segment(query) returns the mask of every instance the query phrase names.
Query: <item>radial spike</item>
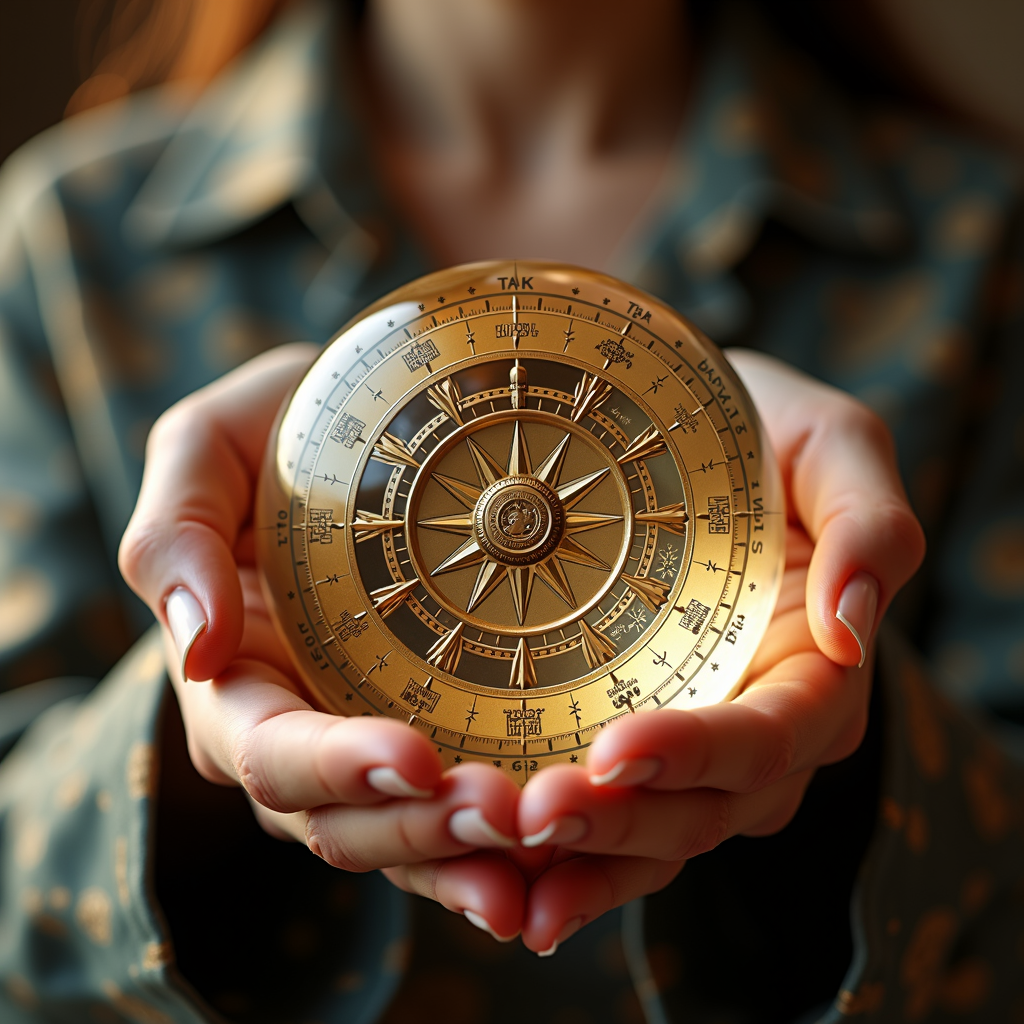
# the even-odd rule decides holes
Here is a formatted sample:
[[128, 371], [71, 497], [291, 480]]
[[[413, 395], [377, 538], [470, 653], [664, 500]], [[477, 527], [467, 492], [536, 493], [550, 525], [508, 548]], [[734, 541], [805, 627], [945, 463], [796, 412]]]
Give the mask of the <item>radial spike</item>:
[[678, 535], [685, 535], [685, 526], [688, 520], [688, 513], [682, 503], [674, 503], [657, 508], [651, 511], [636, 513], [635, 518], [638, 523], [656, 525]]
[[440, 411], [444, 413], [458, 425], [463, 425], [464, 421], [461, 412], [462, 395], [458, 384], [451, 376], [427, 388], [427, 397], [429, 402]]
[[621, 465], [634, 460], [650, 459], [667, 452], [667, 445], [658, 428], [652, 424], [635, 439], [629, 445], [617, 461]]
[[523, 690], [536, 687], [537, 681], [533, 658], [525, 637], [521, 637], [514, 656], [510, 675], [509, 688], [518, 688]]
[[485, 555], [476, 540], [471, 537], [461, 545], [439, 565], [431, 572], [431, 576], [435, 576], [465, 568], [477, 564], [485, 559]]
[[482, 492], [480, 487], [435, 472], [431, 478], [468, 509], [473, 509]]
[[381, 515], [369, 511], [357, 510], [356, 519], [351, 522], [351, 529], [356, 538], [356, 542], [360, 543], [371, 538], [378, 537], [390, 531], [402, 529], [405, 525], [402, 519], [388, 519]]
[[563, 566], [557, 557], [552, 557], [537, 565], [536, 570], [541, 579], [560, 597], [571, 607], [575, 608], [577, 603]]
[[455, 674], [463, 649], [463, 638], [464, 623], [460, 622], [455, 628], [444, 635], [428, 650], [426, 657], [427, 662], [441, 671], [451, 674]]
[[508, 566], [506, 570], [512, 594], [513, 602], [517, 618], [520, 625], [525, 623], [530, 601], [535, 574], [535, 566], [516, 567]]
[[500, 585], [505, 575], [504, 567], [493, 561], [487, 560], [480, 566], [477, 577], [466, 608], [467, 612], [471, 612], [489, 596]]
[[535, 472], [535, 476], [543, 482], [553, 487], [559, 478], [567, 452], [571, 436], [567, 434], [544, 460]]
[[554, 556], [564, 561], [602, 570], [609, 570], [610, 566], [599, 557], [569, 536], [563, 536]]
[[594, 472], [560, 485], [555, 489], [566, 511], [567, 511], [589, 494], [599, 485], [611, 470], [606, 467]]
[[633, 592], [640, 601], [652, 612], [656, 612], [666, 601], [672, 584], [649, 577], [640, 577], [623, 574], [621, 578]]
[[570, 535], [588, 531], [623, 521], [623, 515], [610, 515], [594, 513], [584, 513], [574, 512], [566, 515], [565, 532]]
[[472, 438], [467, 438], [466, 443], [471, 455], [482, 487], [486, 487], [506, 477], [506, 472], [488, 452], [484, 449]]
[[407, 581], [401, 581], [373, 591], [369, 594], [374, 608], [382, 618], [386, 618], [405, 602], [420, 584], [418, 577]]
[[517, 421], [514, 425], [508, 464], [508, 475], [513, 476], [527, 476], [532, 475], [531, 461], [525, 436], [521, 424]]
[[585, 620], [581, 619], [579, 623], [580, 627], [581, 645], [585, 660], [591, 669], [599, 668], [603, 664], [612, 660], [617, 652], [615, 645], [610, 639], [589, 625]]
[[526, 368], [521, 365], [517, 359], [510, 373], [510, 382], [509, 386], [511, 405], [513, 409], [525, 408], [528, 391], [528, 377]]
[[418, 469], [419, 465], [405, 441], [389, 433], [385, 432], [375, 444], [373, 450], [372, 458], [389, 465], [399, 467], [405, 466]]
[[418, 521], [417, 525], [422, 528], [464, 536], [470, 535], [473, 530], [473, 517], [464, 513], [455, 514]]
[[584, 416], [600, 407], [611, 396], [612, 386], [597, 375], [591, 375], [584, 372], [582, 378], [575, 391], [573, 409], [571, 415], [571, 419], [576, 422], [580, 421]]

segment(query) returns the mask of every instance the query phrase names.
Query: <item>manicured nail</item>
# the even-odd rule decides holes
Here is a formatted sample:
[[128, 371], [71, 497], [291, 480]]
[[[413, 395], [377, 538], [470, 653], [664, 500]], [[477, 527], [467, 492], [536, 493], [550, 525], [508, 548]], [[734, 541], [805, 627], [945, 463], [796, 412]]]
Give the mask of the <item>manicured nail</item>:
[[847, 582], [839, 599], [836, 616], [849, 630], [859, 645], [860, 651], [859, 668], [864, 664], [877, 609], [879, 590], [879, 585], [873, 577], [864, 572], [857, 572]]
[[565, 816], [553, 820], [542, 830], [534, 834], [523, 837], [520, 841], [524, 847], [534, 847], [546, 844], [557, 845], [563, 845], [577, 842], [585, 836], [589, 830], [589, 824], [584, 818], [576, 816]]
[[501, 833], [489, 823], [478, 807], [467, 807], [458, 810], [450, 816], [448, 825], [450, 834], [458, 841], [473, 847], [493, 847], [508, 848], [517, 845], [517, 840]]
[[388, 766], [381, 766], [370, 769], [366, 774], [366, 781], [369, 786], [379, 792], [392, 797], [425, 799], [433, 796], [433, 791], [415, 787], [392, 767]]
[[590, 777], [590, 783], [595, 786], [606, 786], [625, 787], [639, 785], [649, 781], [655, 777], [661, 769], [663, 763], [657, 758], [623, 759], [605, 774]]
[[501, 943], [507, 943], [512, 941], [517, 935], [506, 936], [502, 936], [496, 933], [484, 917], [468, 909], [463, 911], [465, 918], [473, 925], [489, 934], [497, 941]]
[[208, 626], [202, 607], [190, 591], [183, 587], [178, 587], [166, 598], [165, 611], [168, 623], [176, 648], [180, 655], [181, 676], [186, 682], [189, 678], [185, 668], [188, 655], [197, 638]]
[[559, 945], [565, 941], [575, 933], [582, 925], [584, 920], [581, 916], [570, 920], [563, 928], [556, 939], [548, 949], [540, 951], [536, 954], [540, 957], [547, 957], [551, 956], [556, 952]]

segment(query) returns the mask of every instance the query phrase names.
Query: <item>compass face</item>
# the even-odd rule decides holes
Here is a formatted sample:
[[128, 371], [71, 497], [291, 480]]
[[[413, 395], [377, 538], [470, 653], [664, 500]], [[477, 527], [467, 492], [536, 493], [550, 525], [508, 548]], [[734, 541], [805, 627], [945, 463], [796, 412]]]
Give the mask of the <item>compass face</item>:
[[780, 477], [749, 398], [720, 351], [672, 310], [615, 279], [561, 264], [494, 262], [459, 267], [420, 279], [379, 301], [329, 344], [289, 400], [268, 450], [257, 506], [257, 551], [267, 603], [314, 703], [331, 713], [391, 715], [427, 732], [447, 764], [485, 759], [525, 782], [533, 771], [556, 761], [581, 762], [595, 732], [620, 715], [710, 704], [734, 696], [772, 613], [783, 568], [785, 519]]

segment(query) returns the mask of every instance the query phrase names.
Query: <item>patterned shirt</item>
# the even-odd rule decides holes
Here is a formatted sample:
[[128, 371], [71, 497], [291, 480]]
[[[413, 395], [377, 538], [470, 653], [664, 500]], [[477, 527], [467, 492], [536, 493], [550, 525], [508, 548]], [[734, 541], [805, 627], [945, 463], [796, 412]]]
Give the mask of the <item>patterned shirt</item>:
[[[432, 266], [378, 189], [349, 97], [345, 33], [327, 3], [296, 4], [197, 99], [165, 86], [71, 119], [16, 152], [0, 173], [0, 690], [0, 754], [36, 719], [0, 767], [0, 1017], [5, 1020], [253, 1021], [494, 1020], [559, 1020], [776, 1019], [1003, 1020], [1024, 1012], [1021, 810], [1024, 799], [1024, 445], [1024, 264], [1015, 167], [990, 149], [915, 117], [852, 105], [743, 8], [726, 18], [710, 48], [668, 176], [648, 207], [648, 226], [613, 270], [677, 307], [720, 343], [764, 350], [860, 397], [887, 420], [930, 550], [925, 568], [891, 612], [881, 648], [873, 714], [876, 745], [818, 776], [794, 825], [772, 840], [735, 840], [691, 863], [671, 888], [586, 927], [549, 962], [492, 942], [461, 919], [401, 895], [378, 876], [345, 876], [260, 833], [236, 792], [205, 790], [184, 760], [158, 642], [151, 630], [121, 657], [152, 619], [118, 580], [113, 555], [140, 488], [144, 442], [154, 419], [173, 402], [260, 351], [287, 340], [325, 341], [361, 307]], [[706, 983], [724, 961], [749, 980], [775, 955], [789, 979], [802, 968], [743, 917], [742, 880], [790, 844], [778, 870], [794, 872], [791, 903], [814, 901], [800, 857], [849, 862], [837, 899], [849, 948], [837, 977], [810, 967], [826, 988], [790, 1005], [765, 979], [717, 997]], [[801, 925], [810, 958], [820, 925]], [[98, 677], [122, 659], [97, 689], [70, 677]]]

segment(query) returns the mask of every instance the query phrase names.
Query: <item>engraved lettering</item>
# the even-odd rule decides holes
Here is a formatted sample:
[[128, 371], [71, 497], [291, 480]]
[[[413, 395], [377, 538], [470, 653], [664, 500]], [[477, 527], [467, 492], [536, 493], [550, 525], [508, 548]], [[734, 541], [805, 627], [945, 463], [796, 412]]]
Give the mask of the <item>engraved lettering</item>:
[[341, 642], [346, 642], [350, 639], [359, 637], [363, 632], [369, 628], [369, 623], [364, 620], [356, 620], [349, 610], [344, 610], [337, 622], [331, 625], [332, 632]]
[[512, 276], [505, 277], [501, 276], [497, 278], [500, 283], [502, 290], [533, 290], [532, 275], [519, 278]]
[[408, 352], [403, 354], [402, 358], [411, 373], [424, 367], [431, 373], [430, 364], [441, 356], [432, 338], [423, 342], [413, 344]]
[[644, 322], [651, 323], [651, 312], [645, 310], [636, 303], [630, 301], [627, 312], [634, 319], [638, 319]]
[[410, 677], [399, 698], [420, 713], [432, 713], [436, 707], [441, 694], [418, 682]]
[[708, 531], [712, 534], [728, 534], [730, 530], [730, 507], [728, 495], [708, 497]]
[[329, 436], [333, 440], [342, 444], [348, 449], [352, 449], [356, 441], [361, 440], [361, 433], [367, 424], [350, 414], [346, 413], [340, 417], [338, 422], [331, 431]]
[[538, 736], [542, 735], [541, 716], [545, 709], [541, 708], [531, 708], [521, 709], [503, 709], [507, 719], [507, 735], [511, 737], [526, 738], [532, 736]]
[[307, 513], [307, 525], [309, 532], [309, 539], [311, 543], [329, 544], [333, 542], [332, 532], [333, 509], [308, 508]]
[[518, 322], [516, 323], [503, 323], [495, 325], [496, 334], [496, 338], [512, 337], [516, 336], [523, 337], [539, 337], [539, 332], [535, 322]]
[[699, 633], [711, 609], [696, 599], [691, 599], [685, 610], [677, 608], [683, 612], [680, 619], [679, 625], [695, 634]]

